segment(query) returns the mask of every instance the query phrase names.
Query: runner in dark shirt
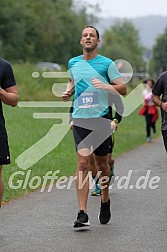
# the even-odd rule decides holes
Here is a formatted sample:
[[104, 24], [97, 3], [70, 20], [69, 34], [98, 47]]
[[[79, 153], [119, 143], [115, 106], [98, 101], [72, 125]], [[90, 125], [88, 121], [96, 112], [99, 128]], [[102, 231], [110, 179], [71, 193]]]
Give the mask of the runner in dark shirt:
[[3, 103], [10, 106], [16, 106], [18, 101], [18, 93], [14, 76], [12, 68], [9, 62], [8, 62], [2, 58], [0, 58], [0, 207], [1, 205], [3, 194], [3, 187], [2, 169], [2, 165], [6, 165], [10, 163], [10, 156], [8, 144], [8, 139], [5, 124], [5, 119], [4, 119], [2, 103]]
[[155, 104], [161, 108], [161, 116], [162, 120], [161, 129], [163, 138], [166, 151], [167, 153], [167, 71], [163, 73], [162, 73], [155, 84], [152, 90], [152, 99]]

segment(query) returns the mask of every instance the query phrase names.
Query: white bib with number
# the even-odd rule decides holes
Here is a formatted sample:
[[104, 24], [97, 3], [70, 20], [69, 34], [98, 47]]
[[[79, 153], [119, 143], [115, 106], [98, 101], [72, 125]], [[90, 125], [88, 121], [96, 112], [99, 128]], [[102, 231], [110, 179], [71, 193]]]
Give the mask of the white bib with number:
[[99, 105], [98, 96], [97, 92], [85, 92], [81, 94], [78, 98], [78, 104], [79, 108], [85, 108], [98, 107]]

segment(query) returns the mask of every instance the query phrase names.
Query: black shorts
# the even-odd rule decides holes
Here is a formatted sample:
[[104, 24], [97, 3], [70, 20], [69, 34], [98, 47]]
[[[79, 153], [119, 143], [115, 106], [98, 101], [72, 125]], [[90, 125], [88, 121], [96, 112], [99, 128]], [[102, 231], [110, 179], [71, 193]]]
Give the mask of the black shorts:
[[114, 145], [114, 134], [112, 134], [110, 138], [109, 152], [110, 153], [114, 152], [113, 151]]
[[167, 153], [167, 131], [162, 131], [162, 133], [164, 144], [166, 151]]
[[73, 134], [76, 147], [77, 151], [78, 150], [86, 148], [89, 149], [93, 148], [93, 153], [96, 155], [100, 156], [104, 156], [108, 154], [111, 143], [111, 122], [110, 117], [107, 116], [99, 118], [83, 119], [73, 119]]
[[10, 164], [10, 156], [8, 142], [8, 138], [6, 133], [0, 133], [0, 165], [5, 165]]

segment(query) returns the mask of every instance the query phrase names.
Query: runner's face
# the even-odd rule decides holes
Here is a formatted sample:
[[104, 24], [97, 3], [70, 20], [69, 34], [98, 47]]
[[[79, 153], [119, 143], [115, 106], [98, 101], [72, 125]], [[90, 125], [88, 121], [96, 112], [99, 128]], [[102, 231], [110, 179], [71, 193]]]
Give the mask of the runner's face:
[[84, 50], [89, 52], [94, 50], [94, 48], [95, 50], [100, 41], [97, 37], [96, 30], [92, 28], [85, 28], [83, 31], [81, 40], [80, 41], [81, 45], [82, 45]]

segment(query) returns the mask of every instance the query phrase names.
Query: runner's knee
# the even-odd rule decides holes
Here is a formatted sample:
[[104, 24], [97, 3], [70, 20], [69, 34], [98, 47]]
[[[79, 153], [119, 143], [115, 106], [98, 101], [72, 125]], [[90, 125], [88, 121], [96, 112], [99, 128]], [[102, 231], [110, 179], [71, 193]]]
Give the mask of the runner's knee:
[[78, 162], [78, 170], [81, 171], [89, 171], [89, 164], [87, 160], [81, 160], [79, 161]]

